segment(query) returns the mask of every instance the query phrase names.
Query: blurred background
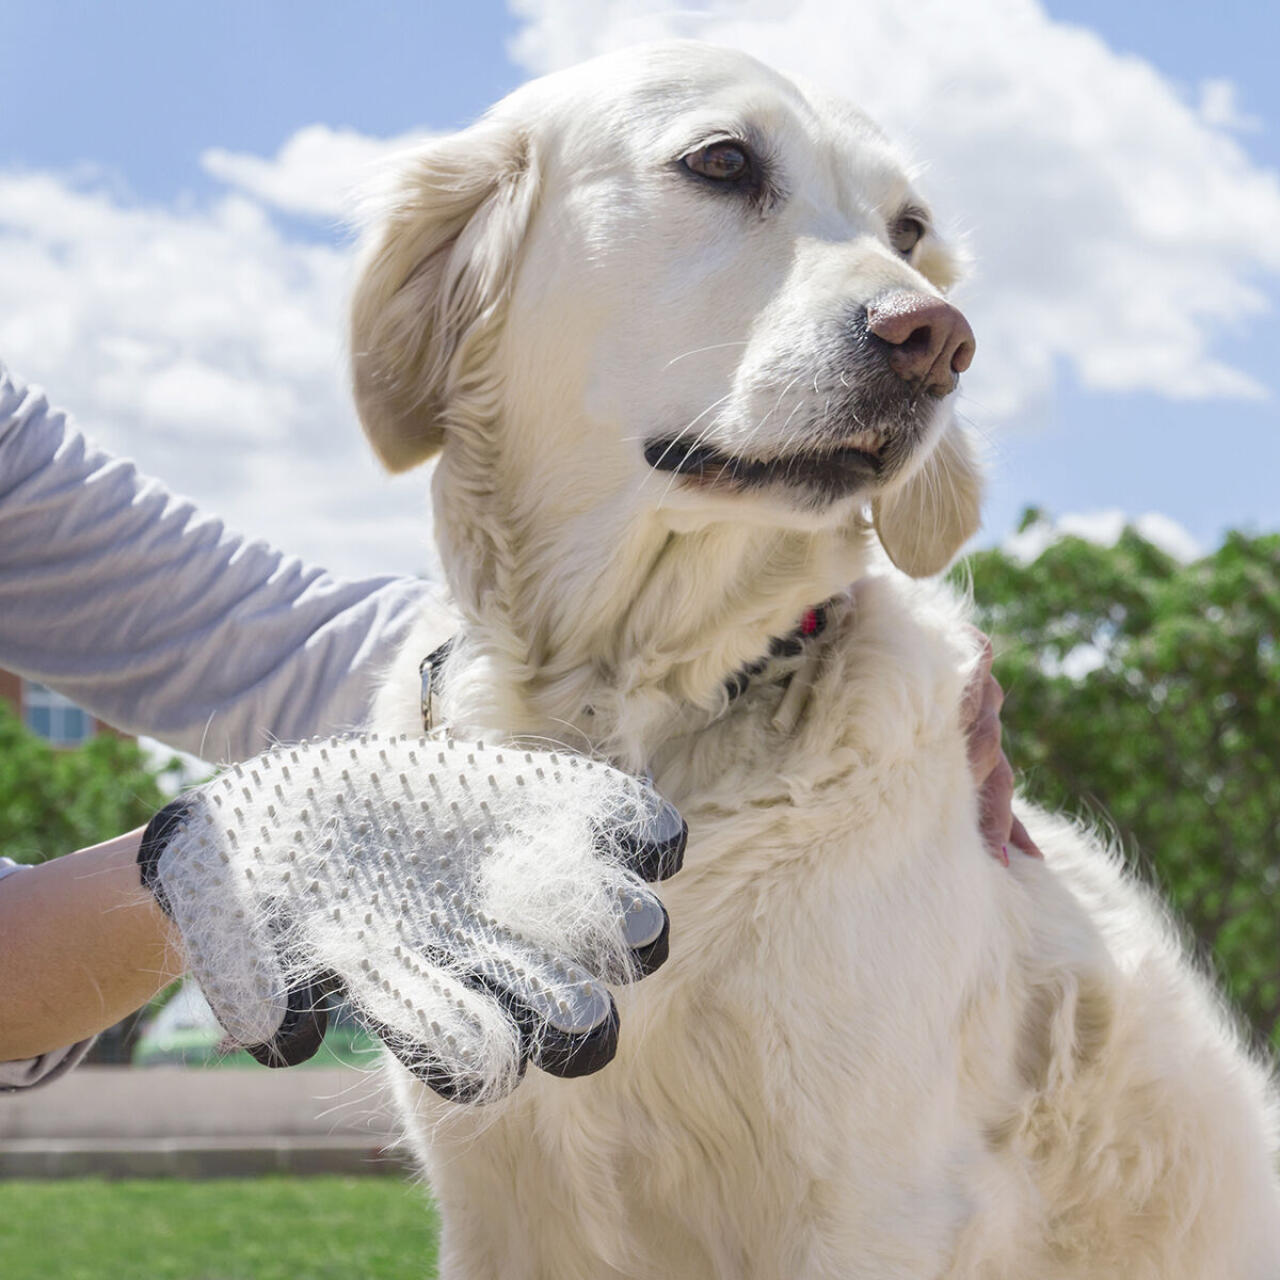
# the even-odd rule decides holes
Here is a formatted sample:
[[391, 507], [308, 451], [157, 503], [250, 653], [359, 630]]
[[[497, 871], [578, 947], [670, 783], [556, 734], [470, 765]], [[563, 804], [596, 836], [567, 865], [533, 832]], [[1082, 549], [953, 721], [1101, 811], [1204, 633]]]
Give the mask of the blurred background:
[[[980, 343], [959, 409], [988, 447], [992, 476], [984, 527], [962, 572], [996, 641], [1010, 753], [1030, 795], [1094, 821], [1174, 904], [1202, 959], [1224, 979], [1258, 1045], [1280, 1043], [1280, 781], [1280, 359], [1280, 82], [1274, 73], [1280, 14], [1274, 4], [1077, 0], [916, 0], [732, 0], [680, 9], [649, 0], [470, 0], [466, 3], [295, 3], [0, 0], [7, 66], [0, 115], [0, 360], [73, 413], [88, 433], [237, 527], [342, 574], [434, 573], [423, 473], [387, 479], [367, 456], [344, 383], [343, 312], [352, 259], [351, 194], [407, 143], [462, 126], [523, 80], [619, 45], [677, 34], [734, 45], [853, 98], [905, 146], [944, 225], [965, 239], [976, 265], [959, 296]], [[0, 1099], [0, 1176], [6, 1176], [0, 1274], [17, 1277], [402, 1275], [432, 1250], [432, 1223], [401, 1178], [362, 1178], [370, 1168], [402, 1172], [364, 1070], [370, 1046], [341, 1024], [321, 1065], [277, 1078], [226, 1058], [197, 993], [182, 990], [101, 1039], [98, 1065], [25, 1100]], [[35, 861], [136, 826], [199, 764], [169, 766], [162, 745], [125, 740], [49, 691], [0, 673], [0, 851]], [[319, 1224], [309, 1251], [293, 1256], [281, 1242]]]

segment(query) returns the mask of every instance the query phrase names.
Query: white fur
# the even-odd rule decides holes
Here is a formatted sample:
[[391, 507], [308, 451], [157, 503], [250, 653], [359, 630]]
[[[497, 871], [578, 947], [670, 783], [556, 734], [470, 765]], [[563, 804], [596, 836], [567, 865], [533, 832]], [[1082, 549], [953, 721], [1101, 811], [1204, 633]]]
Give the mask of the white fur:
[[[974, 657], [955, 600], [888, 567], [872, 545], [873, 524], [892, 560], [915, 574], [936, 571], [977, 523], [977, 470], [944, 401], [910, 461], [885, 489], [815, 506], [776, 488], [745, 494], [675, 479], [644, 464], [644, 440], [688, 429], [723, 451], [773, 457], [855, 428], [836, 421], [846, 312], [888, 288], [944, 292], [957, 268], [934, 233], [905, 262], [891, 248], [887, 225], [905, 203], [924, 204], [891, 148], [867, 120], [738, 54], [682, 44], [627, 51], [523, 87], [473, 129], [434, 145], [413, 163], [368, 255], [354, 305], [353, 354], [361, 416], [384, 461], [405, 468], [444, 445], [434, 481], [437, 534], [464, 631], [446, 670], [444, 712], [459, 732], [546, 735], [654, 771], [691, 828], [685, 870], [662, 890], [672, 921], [672, 957], [660, 972], [620, 995], [619, 1057], [598, 1075], [568, 1083], [534, 1074], [499, 1108], [451, 1109], [402, 1079], [401, 1101], [444, 1217], [442, 1275], [453, 1278], [932, 1277], [1153, 1280], [1258, 1279], [1280, 1275], [1280, 1213], [1271, 1089], [1154, 904], [1087, 835], [1043, 814], [1023, 814], [1048, 856], [1002, 868], [983, 852], [958, 707]], [[775, 668], [730, 705], [722, 683], [813, 605], [852, 584], [801, 672], [813, 685], [798, 721], [774, 721], [787, 687]], [[765, 209], [689, 179], [678, 158], [711, 138], [747, 135], [772, 157], [781, 194]], [[379, 728], [413, 731], [421, 640], [406, 647], [377, 708]]]

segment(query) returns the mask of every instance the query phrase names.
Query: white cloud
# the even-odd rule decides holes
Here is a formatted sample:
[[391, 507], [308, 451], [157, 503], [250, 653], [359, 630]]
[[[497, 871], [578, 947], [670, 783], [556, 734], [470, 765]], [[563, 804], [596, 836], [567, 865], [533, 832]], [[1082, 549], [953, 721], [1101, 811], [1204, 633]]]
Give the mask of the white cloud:
[[1062, 536], [1073, 536], [1102, 547], [1112, 547], [1121, 535], [1126, 524], [1125, 514], [1117, 508], [1102, 511], [1066, 514], [1057, 521], [1057, 532]]
[[199, 159], [208, 174], [274, 207], [290, 213], [341, 220], [348, 215], [360, 191], [382, 171], [390, 158], [431, 136], [420, 132], [387, 139], [373, 138], [348, 129], [335, 129], [316, 123], [300, 130], [286, 140], [273, 159], [216, 148], [207, 149]]
[[1147, 540], [1174, 559], [1184, 563], [1189, 563], [1204, 556], [1206, 551], [1196, 538], [1177, 521], [1162, 513], [1151, 512], [1138, 517], [1133, 523], [1138, 532]]
[[712, 0], [697, 14], [675, 10], [663, 0], [608, 0], [586, 7], [573, 0], [512, 0], [528, 23], [514, 44], [514, 53], [535, 71], [549, 70], [638, 40], [687, 35], [734, 46], [854, 98], [928, 166], [924, 185], [942, 213], [968, 234], [979, 268], [962, 299], [978, 334], [979, 356], [967, 381], [968, 413], [982, 424], [1026, 412], [1051, 391], [1058, 365], [1067, 364], [1088, 388], [1109, 391], [1148, 390], [1167, 397], [1260, 396], [1265, 388], [1217, 352], [1217, 342], [1269, 308], [1264, 279], [1280, 270], [1280, 180], [1254, 164], [1229, 131], [1243, 126], [1229, 81], [1208, 82], [1198, 109], [1185, 102], [1174, 85], [1141, 59], [1114, 53], [1094, 33], [1051, 20], [1036, 0], [918, 0], [910, 5], [884, 0]]
[[1068, 513], [1055, 520], [1037, 519], [1021, 531], [1008, 535], [1001, 544], [1002, 551], [1025, 564], [1032, 562], [1051, 545], [1063, 537], [1076, 537], [1102, 547], [1113, 547], [1127, 526], [1132, 525], [1141, 536], [1174, 559], [1186, 564], [1204, 556], [1205, 550], [1192, 534], [1174, 519], [1162, 513], [1149, 512], [1130, 520], [1122, 510], [1114, 508], [1099, 511]]
[[1222, 78], [1207, 78], [1200, 83], [1199, 113], [1208, 125], [1244, 132], [1256, 132], [1262, 128], [1262, 122], [1258, 117], [1249, 115], [1242, 111], [1238, 103], [1236, 87], [1232, 81]]
[[[388, 481], [371, 460], [350, 406], [341, 341], [350, 251], [285, 235], [259, 200], [231, 193], [203, 208], [142, 206], [110, 190], [47, 173], [0, 173], [0, 357], [18, 374], [45, 386], [54, 401], [74, 411], [85, 431], [241, 529], [341, 572], [414, 571], [430, 562], [422, 474]], [[267, 160], [255, 179], [281, 203], [289, 197], [297, 152], [286, 144], [274, 178]], [[323, 204], [317, 185], [306, 198]]]

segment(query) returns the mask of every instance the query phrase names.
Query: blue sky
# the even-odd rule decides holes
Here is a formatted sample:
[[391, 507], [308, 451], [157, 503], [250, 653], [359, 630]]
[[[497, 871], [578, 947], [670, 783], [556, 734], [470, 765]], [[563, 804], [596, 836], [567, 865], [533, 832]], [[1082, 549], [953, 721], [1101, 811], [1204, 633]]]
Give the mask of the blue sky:
[[422, 4], [299, 2], [251, 3], [229, 0], [213, 5], [181, 0], [128, 0], [107, 4], [90, 0], [0, 0], [0, 21], [11, 49], [30, 51], [6, 69], [6, 111], [0, 115], [0, 160], [32, 167], [69, 168], [86, 162], [121, 176], [140, 198], [170, 200], [185, 192], [208, 195], [214, 185], [198, 166], [198, 155], [210, 145], [268, 155], [299, 128], [318, 121], [375, 135], [397, 133], [422, 124], [440, 130], [463, 125], [527, 77], [506, 55], [505, 42], [517, 25], [503, 4], [492, 0]]
[[[342, 237], [331, 216], [307, 214], [240, 177], [248, 156], [269, 164], [299, 131], [316, 124], [371, 140], [462, 125], [542, 65], [556, 65], [619, 39], [614, 18], [666, 31], [660, 5], [524, 0], [521, 17], [494, 0], [422, 4], [119, 2], [0, 0], [0, 26], [9, 50], [0, 116], [0, 176], [12, 178], [8, 199], [0, 192], [0, 355], [71, 405], [96, 434], [251, 529], [279, 538], [300, 534], [302, 551], [351, 570], [413, 567], [422, 552], [389, 551], [373, 522], [384, 500], [396, 505], [395, 536], [403, 543], [417, 510], [420, 479], [389, 484], [365, 469], [372, 505], [332, 495], [325, 510], [267, 513], [292, 447], [314, 455], [317, 437], [275, 440], [273, 454], [246, 430], [237, 466], [207, 449], [219, 406], [242, 406], [256, 393], [249, 372], [240, 388], [220, 382], [222, 352], [229, 372], [255, 363], [233, 319], [202, 322], [164, 353], [137, 313], [166, 305], [128, 274], [114, 278], [92, 248], [163, 243], [170, 255], [232, 253], [236, 236], [251, 244], [256, 277], [246, 296], [270, 295], [300, 344], [311, 314], [317, 336], [340, 323]], [[1049, 0], [1046, 18], [1030, 0], [973, 0], [975, 31], [987, 11], [998, 28], [1027, 20], [1027, 57], [1067, 47], [1056, 21], [1090, 29], [1114, 54], [1097, 89], [1105, 122], [1108, 94], [1123, 91], [1125, 55], [1149, 62], [1160, 85], [1142, 92], [1140, 127], [1127, 100], [1116, 105], [1117, 156], [1158, 150], [1183, 102], [1215, 128], [1214, 155], [1179, 175], [1175, 155], [1149, 185], [1158, 192], [1182, 181], [1177, 200], [1193, 200], [1198, 181], [1215, 190], [1212, 226], [1170, 231], [1168, 243], [1134, 241], [1128, 221], [1108, 229], [1105, 184], [1092, 170], [1080, 178], [1110, 252], [1132, 263], [1153, 254], [1148, 271], [1065, 298], [1062, 310], [1092, 334], [1025, 339], [1019, 308], [1071, 280], [1048, 271], [1040, 295], [1020, 294], [1000, 262], [1013, 234], [1034, 238], [1056, 210], [1041, 190], [1023, 196], [1016, 166], [1001, 170], [1000, 139], [983, 149], [984, 185], [976, 194], [956, 181], [972, 224], [999, 191], [1006, 222], [979, 230], [979, 358], [1004, 374], [963, 407], [993, 447], [988, 537], [1001, 537], [1027, 502], [1058, 512], [1164, 512], [1209, 546], [1226, 526], [1280, 528], [1280, 337], [1278, 260], [1250, 194], [1280, 163], [1280, 79], [1274, 72], [1280, 13], [1274, 5]], [[277, 368], [255, 370], [281, 421], [333, 418], [323, 439], [343, 480], [356, 432], [319, 367], [290, 383], [292, 354]], [[945, 113], [956, 73], [940, 66], [936, 83], [922, 82], [890, 131], [904, 128], [922, 160], [948, 137], [930, 114]], [[1142, 345], [1142, 310], [1128, 304], [1148, 288], [1154, 334], [1183, 305], [1201, 309], [1185, 338], [1185, 359], [1165, 373]], [[177, 418], [166, 432], [164, 380], [209, 390], [207, 417]], [[1230, 368], [1254, 383], [1250, 395], [1222, 394], [1228, 375], [1182, 376], [1193, 362]], [[22, 285], [3, 270], [3, 246], [44, 258]], [[1031, 131], [1026, 146], [1077, 157], [1076, 143]], [[72, 261], [100, 280], [90, 308], [77, 293]], [[1134, 374], [1107, 368], [1108, 329], [1115, 325], [1121, 367], [1132, 347]], [[1197, 263], [1181, 295], [1162, 284], [1183, 260]], [[542, 43], [513, 57], [510, 41], [530, 25]], [[38, 226], [44, 193], [56, 193], [55, 231]], [[1001, 390], [1032, 364], [1044, 364], [1004, 404]], [[1217, 269], [1234, 281], [1223, 297], [1205, 298]], [[212, 288], [192, 272], [190, 311]], [[1056, 223], [1036, 262], [1052, 257], [1062, 233]], [[87, 369], [76, 348], [88, 334], [96, 351]], [[344, 538], [332, 534], [334, 502], [347, 521]], [[871, 102], [873, 114], [893, 116], [896, 102]], [[215, 270], [220, 279], [240, 270], [232, 256]], [[907, 51], [924, 62], [943, 53], [917, 46]], [[860, 4], [842, 3], [854, 34]], [[213, 148], [234, 158], [221, 166], [205, 158]], [[276, 330], [261, 329], [255, 342], [274, 344]], [[309, 248], [333, 248], [334, 261], [318, 259]], [[1235, 90], [1205, 89], [1205, 81], [1229, 81]], [[846, 92], [859, 99], [858, 77], [851, 72]]]
[[[1057, 511], [1118, 507], [1132, 513], [1154, 509], [1171, 512], [1203, 543], [1210, 544], [1224, 527], [1241, 526], [1266, 529], [1280, 528], [1280, 500], [1274, 480], [1280, 476], [1280, 322], [1274, 310], [1266, 320], [1224, 338], [1240, 364], [1269, 388], [1270, 399], [1261, 403], [1235, 402], [1184, 403], [1149, 394], [1101, 395], [1084, 393], [1069, 372], [1064, 372], [1047, 429], [1015, 438], [1020, 480], [1034, 486], [1039, 500]], [[1276, 73], [1276, 52], [1280, 44], [1280, 7], [1265, 0], [1225, 0], [1217, 4], [1143, 0], [1063, 0], [1047, 4], [1052, 15], [1094, 29], [1119, 51], [1142, 57], [1179, 82], [1188, 94], [1205, 78], [1224, 77], [1235, 83], [1242, 112], [1257, 119], [1259, 126], [1243, 135], [1249, 154], [1273, 169], [1280, 168], [1280, 78]], [[1018, 505], [1010, 485], [997, 475], [995, 482], [1004, 512]], [[1078, 447], [1082, 438], [1106, 449], [1104, 464], [1092, 450]]]

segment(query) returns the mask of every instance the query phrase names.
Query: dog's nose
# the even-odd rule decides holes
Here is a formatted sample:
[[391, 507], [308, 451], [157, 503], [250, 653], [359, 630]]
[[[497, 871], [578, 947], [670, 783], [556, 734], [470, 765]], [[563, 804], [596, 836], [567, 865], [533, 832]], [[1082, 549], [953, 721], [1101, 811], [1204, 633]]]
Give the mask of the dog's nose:
[[928, 394], [939, 397], [949, 394], [955, 388], [956, 376], [971, 366], [976, 344], [970, 325], [959, 310], [942, 299], [921, 292], [898, 290], [878, 296], [867, 307], [868, 331], [889, 345], [888, 362], [892, 370], [908, 383], [920, 383]]

